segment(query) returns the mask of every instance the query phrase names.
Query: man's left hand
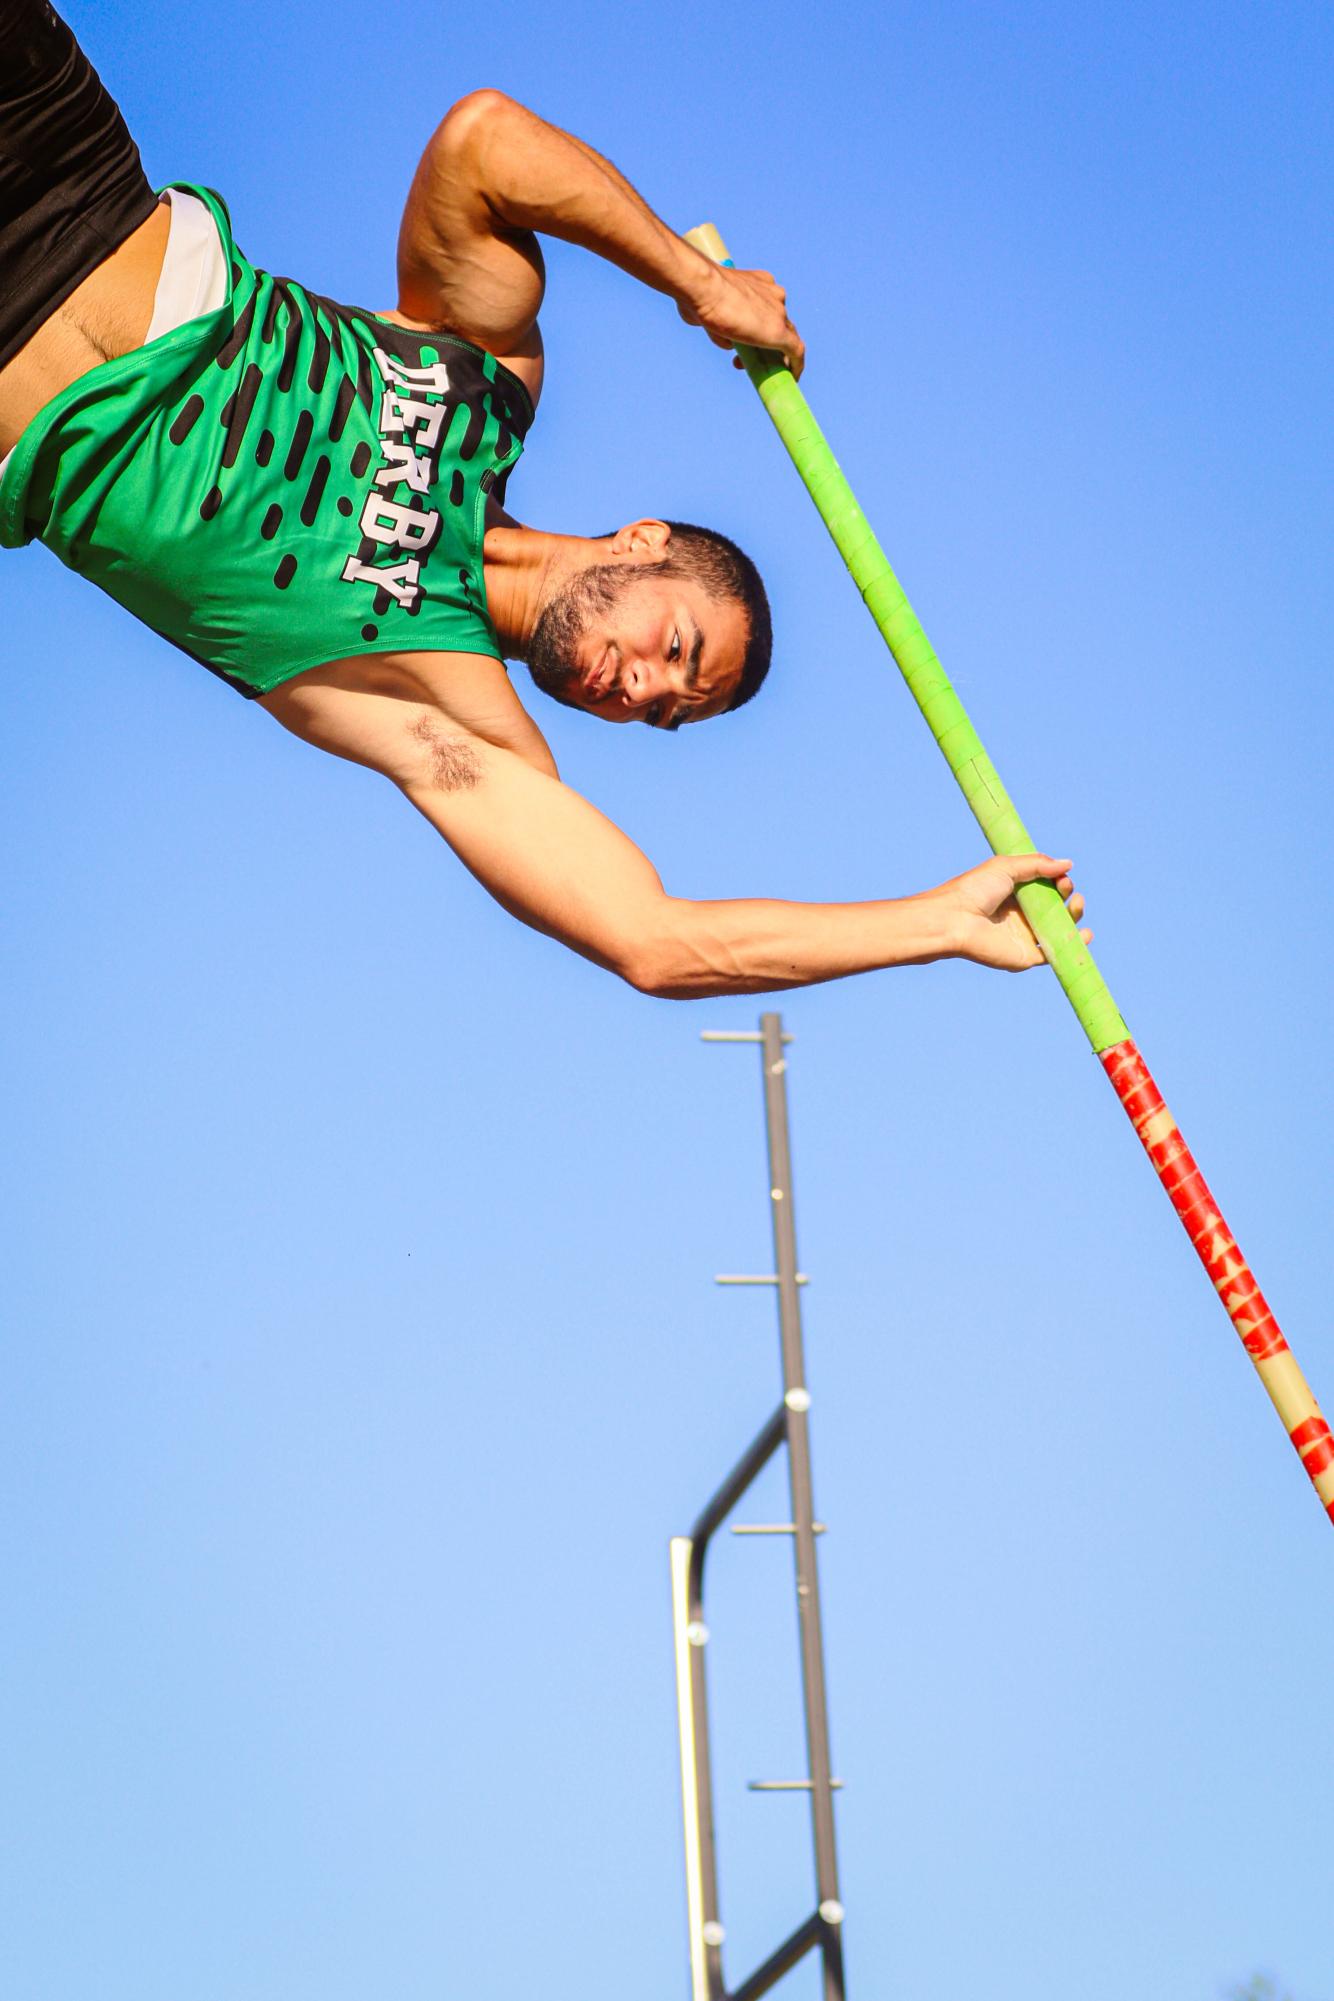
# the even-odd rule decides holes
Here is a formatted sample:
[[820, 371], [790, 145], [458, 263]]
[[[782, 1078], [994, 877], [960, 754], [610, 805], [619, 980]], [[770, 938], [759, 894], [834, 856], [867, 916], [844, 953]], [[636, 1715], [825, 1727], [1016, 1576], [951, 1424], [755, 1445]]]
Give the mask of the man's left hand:
[[728, 348], [741, 344], [781, 354], [797, 379], [804, 368], [805, 346], [787, 313], [786, 292], [768, 271], [734, 269], [701, 259], [704, 269], [689, 296], [678, 297], [678, 310], [686, 323], [703, 327], [717, 347]]

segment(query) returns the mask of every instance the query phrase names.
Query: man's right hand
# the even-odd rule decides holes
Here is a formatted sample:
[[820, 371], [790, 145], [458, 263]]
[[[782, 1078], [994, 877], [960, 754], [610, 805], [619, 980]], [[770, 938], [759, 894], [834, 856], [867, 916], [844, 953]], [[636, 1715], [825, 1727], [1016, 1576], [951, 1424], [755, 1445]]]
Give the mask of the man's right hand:
[[739, 343], [783, 355], [795, 377], [799, 378], [804, 366], [805, 346], [787, 314], [785, 290], [769, 271], [741, 270], [713, 263], [701, 255], [702, 270], [687, 295], [678, 296], [678, 310], [686, 323], [703, 327], [717, 347], [731, 348]]
[[[997, 856], [926, 894], [928, 901], [937, 903], [944, 919], [951, 954], [994, 969], [1014, 971], [1025, 970], [1044, 964], [1043, 955], [1014, 895], [1019, 885], [1040, 881], [1050, 882], [1064, 899], [1071, 918], [1077, 923], [1084, 913], [1084, 897], [1074, 890], [1070, 861], [1036, 853], [1016, 856]], [[1086, 944], [1091, 941], [1092, 931], [1084, 929], [1080, 934]]]

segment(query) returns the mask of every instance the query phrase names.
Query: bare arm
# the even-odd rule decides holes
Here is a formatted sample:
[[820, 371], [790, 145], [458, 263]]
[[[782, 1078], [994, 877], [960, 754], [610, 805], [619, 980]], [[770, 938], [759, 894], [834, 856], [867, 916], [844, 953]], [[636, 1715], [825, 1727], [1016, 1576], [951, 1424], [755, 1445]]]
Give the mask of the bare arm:
[[431, 141], [418, 168], [406, 209], [399, 244], [400, 307], [416, 319], [436, 319], [502, 355], [520, 353], [533, 332], [545, 282], [536, 233], [550, 234], [590, 249], [677, 302], [684, 318], [704, 326], [720, 346], [739, 339], [784, 353], [798, 371], [805, 351], [786, 314], [785, 295], [769, 273], [725, 271], [711, 262], [664, 224], [621, 173], [589, 145], [549, 124], [499, 91], [481, 90], [454, 105]]
[[496, 899], [516, 917], [610, 970], [643, 992], [678, 999], [767, 991], [809, 984], [881, 966], [923, 962], [948, 951], [945, 915], [925, 898], [845, 905], [798, 904], [765, 899], [694, 901], [668, 896], [650, 860], [624, 833], [573, 789], [508, 752], [474, 745], [475, 769], [463, 787], [442, 790], [435, 782], [407, 782], [402, 790]]
[[623, 832], [540, 762], [462, 728], [433, 703], [329, 684], [310, 675], [285, 702], [265, 701], [283, 722], [320, 747], [368, 765], [392, 779], [493, 896], [512, 914], [651, 995], [683, 999], [780, 990], [876, 969], [955, 956], [1014, 971], [1041, 963], [1041, 955], [1012, 897], [1017, 882], [1055, 880], [1077, 920], [1083, 911], [1062, 861], [1043, 856], [997, 859], [922, 895], [862, 903], [814, 904], [763, 899], [691, 900], [668, 896], [651, 862]]
[[1077, 918], [1083, 911], [1063, 861], [1044, 856], [996, 859], [937, 889], [905, 898], [842, 904], [811, 904], [767, 899], [691, 900], [668, 896], [651, 862], [623, 832], [571, 788], [509, 752], [474, 743], [475, 766], [464, 786], [445, 790], [433, 782], [404, 784], [404, 792], [496, 899], [519, 919], [621, 976], [642, 992], [673, 1000], [765, 992], [804, 986], [867, 971], [956, 956], [1012, 971], [1042, 964], [1041, 954], [1012, 896], [1017, 883], [1041, 879], [1057, 882]]

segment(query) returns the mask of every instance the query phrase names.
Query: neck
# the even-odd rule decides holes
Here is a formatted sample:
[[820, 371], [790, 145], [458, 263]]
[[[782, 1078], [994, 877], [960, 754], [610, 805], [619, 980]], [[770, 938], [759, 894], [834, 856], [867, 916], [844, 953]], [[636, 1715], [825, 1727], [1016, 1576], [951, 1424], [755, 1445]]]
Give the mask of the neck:
[[607, 559], [608, 539], [562, 535], [523, 526], [496, 508], [490, 512], [482, 549], [487, 608], [506, 658], [526, 661], [534, 629], [545, 605], [575, 572]]

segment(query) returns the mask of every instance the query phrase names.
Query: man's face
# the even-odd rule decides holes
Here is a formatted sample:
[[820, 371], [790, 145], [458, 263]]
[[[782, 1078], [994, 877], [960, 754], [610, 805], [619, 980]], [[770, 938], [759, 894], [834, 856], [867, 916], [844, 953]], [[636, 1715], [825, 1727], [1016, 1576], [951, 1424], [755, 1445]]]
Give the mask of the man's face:
[[748, 635], [748, 616], [739, 602], [713, 599], [693, 577], [661, 573], [655, 566], [596, 564], [574, 575], [544, 606], [531, 640], [527, 664], [538, 687], [559, 701], [612, 722], [640, 722], [666, 730], [717, 715], [727, 708], [738, 686]]

